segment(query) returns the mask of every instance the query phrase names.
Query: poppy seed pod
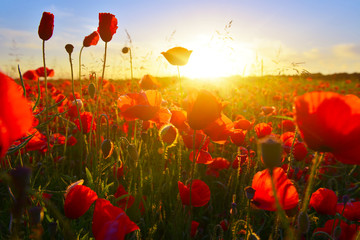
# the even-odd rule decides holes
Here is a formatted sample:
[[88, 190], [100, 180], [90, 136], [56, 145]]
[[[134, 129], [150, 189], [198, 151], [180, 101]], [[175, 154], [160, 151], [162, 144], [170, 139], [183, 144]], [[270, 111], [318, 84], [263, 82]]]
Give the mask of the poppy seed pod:
[[298, 216], [297, 220], [298, 226], [299, 231], [304, 234], [308, 232], [310, 225], [310, 223], [308, 215], [306, 211], [305, 212], [301, 211]]
[[166, 124], [168, 125], [164, 125], [159, 131], [160, 140], [164, 143], [168, 144], [168, 145], [172, 146], [176, 144], [176, 142], [178, 135], [178, 131], [175, 126], [174, 126], [171, 124]]
[[111, 140], [107, 139], [105, 139], [102, 143], [101, 148], [103, 155], [105, 159], [109, 158], [112, 154], [114, 149], [114, 146]]
[[96, 89], [94, 83], [90, 83], [88, 87], [88, 91], [91, 98], [94, 99], [96, 91]]
[[66, 43], [65, 48], [68, 54], [71, 54], [73, 52], [74, 46], [71, 44], [67, 44]]
[[282, 146], [280, 141], [278, 140], [273, 136], [269, 136], [259, 140], [260, 150], [261, 148], [262, 159], [265, 166], [271, 170], [276, 167], [279, 167], [281, 164]]
[[124, 47], [123, 46], [122, 51], [123, 54], [127, 54], [129, 52], [130, 48], [128, 47]]

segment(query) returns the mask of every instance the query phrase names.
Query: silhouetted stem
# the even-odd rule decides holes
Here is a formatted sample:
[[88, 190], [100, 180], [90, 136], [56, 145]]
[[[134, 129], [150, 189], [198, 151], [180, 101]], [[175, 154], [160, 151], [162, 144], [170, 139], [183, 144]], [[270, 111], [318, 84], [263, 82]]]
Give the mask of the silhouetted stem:
[[[72, 87], [72, 91], [74, 99], [74, 102], [76, 106], [78, 119], [79, 121], [80, 131], [82, 137], [83, 135], [83, 130], [81, 118], [77, 100], [75, 96], [74, 84], [73, 67], [71, 56], [71, 53], [69, 53], [69, 59], [71, 71]], [[80, 155], [80, 164], [79, 162], [80, 174], [81, 172], [81, 167], [83, 156], [83, 136], [81, 140]]]
[[316, 178], [316, 171], [323, 158], [323, 154], [320, 155], [322, 156], [318, 156], [318, 152], [316, 152], [315, 155], [315, 159], [312, 166], [310, 175], [308, 180], [308, 184], [306, 189], [304, 199], [303, 198], [302, 212], [306, 212], [308, 208], [310, 196], [315, 178]]
[[[46, 122], [48, 118], [48, 101], [47, 84], [47, 73], [45, 57], [45, 41], [43, 40], [42, 44], [43, 62], [44, 71], [45, 87], [45, 110]], [[50, 142], [49, 135], [49, 124], [46, 124], [46, 129], [47, 145], [48, 149], [47, 154], [51, 153], [50, 152], [50, 145], [49, 140]]]
[[177, 70], [178, 74], [179, 84], [180, 98], [180, 105], [182, 108], [182, 104], [183, 96], [182, 87], [180, 73], [179, 66], [177, 66]]
[[82, 97], [82, 91], [81, 76], [81, 70], [82, 66], [81, 61], [82, 52], [84, 48], [84, 46], [82, 46], [81, 50], [80, 48], [79, 59], [79, 76], [80, 90], [81, 90], [80, 93], [81, 99]]
[[272, 169], [269, 169], [269, 171], [271, 179], [271, 184], [272, 188], [277, 210], [277, 212], [284, 227], [286, 232], [287, 238], [285, 239], [294, 239], [294, 235], [292, 229], [291, 231], [290, 225], [286, 216], [286, 214], [279, 201], [278, 197], [274, 180], [273, 173]]
[[132, 52], [130, 47], [129, 49], [130, 63], [131, 79], [132, 82], [131, 87], [131, 92], [134, 92], [134, 84], [135, 86], [133, 75], [133, 67], [132, 56]]

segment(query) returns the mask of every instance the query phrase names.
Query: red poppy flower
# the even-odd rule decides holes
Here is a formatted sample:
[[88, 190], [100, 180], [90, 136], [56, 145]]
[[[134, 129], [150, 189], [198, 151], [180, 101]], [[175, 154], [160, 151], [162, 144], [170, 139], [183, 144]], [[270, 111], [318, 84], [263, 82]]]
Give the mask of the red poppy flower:
[[96, 240], [115, 239], [124, 239], [126, 234], [134, 231], [140, 229], [135, 223], [131, 221], [124, 211], [120, 208], [114, 206], [107, 200], [100, 198], [96, 200], [95, 207], [93, 215], [92, 230], [94, 236]]
[[302, 142], [296, 142], [294, 145], [293, 153], [295, 160], [300, 161], [304, 160], [308, 153], [308, 151], [304, 143]]
[[[191, 203], [192, 207], [200, 207], [205, 205], [209, 202], [210, 198], [210, 190], [208, 186], [203, 181], [196, 179], [192, 182]], [[178, 181], [178, 186], [182, 203], [184, 205], [189, 205], [190, 201], [190, 185], [185, 186], [182, 182]]]
[[260, 123], [256, 125], [255, 126], [254, 128], [258, 138], [262, 138], [271, 134], [272, 130], [272, 128], [269, 124], [265, 123]]
[[239, 129], [234, 129], [231, 134], [230, 137], [231, 135], [231, 140], [234, 144], [238, 146], [242, 146], [244, 144], [246, 133], [246, 131]]
[[145, 74], [139, 82], [139, 85], [141, 89], [146, 90], [157, 89], [160, 85], [156, 79], [156, 78], [151, 75], [147, 74], [146, 76]]
[[[45, 77], [45, 74], [44, 67], [39, 67], [39, 68], [35, 70], [38, 76], [41, 77]], [[52, 69], [46, 68], [47, 73], [47, 77], [53, 77], [54, 75], [54, 70]]]
[[235, 129], [250, 130], [253, 125], [253, 123], [252, 123], [248, 120], [244, 119], [240, 119], [234, 122], [234, 127]]
[[194, 236], [196, 235], [199, 224], [200, 223], [196, 221], [192, 221], [191, 224], [190, 236], [192, 237], [196, 237]]
[[[343, 221], [341, 221], [340, 224], [341, 231], [340, 234], [337, 239], [342, 240], [355, 240], [356, 238], [357, 232], [359, 229], [359, 228], [356, 224], [352, 224], [350, 225]], [[335, 220], [331, 219], [333, 220], [328, 220], [325, 224], [323, 228], [316, 228], [314, 232], [319, 232], [319, 231], [328, 233], [331, 237], [333, 234], [333, 232], [336, 227], [337, 225], [338, 227], [339, 220], [337, 219]]]
[[222, 116], [218, 118], [214, 121], [207, 125], [207, 126], [203, 131], [210, 137], [213, 142], [220, 144], [225, 144], [232, 132], [233, 126], [233, 124], [231, 120], [223, 114], [220, 115]]
[[[272, 211], [276, 211], [276, 205], [271, 184], [271, 177], [268, 169], [261, 171], [256, 173], [253, 178], [252, 184], [252, 188], [255, 189], [255, 194], [252, 203], [257, 207], [264, 210]], [[282, 168], [273, 168], [273, 177], [277, 194], [280, 204], [284, 210], [288, 210], [292, 209], [297, 206], [299, 201], [299, 197], [296, 189], [292, 182], [288, 179], [286, 174]]]
[[231, 163], [227, 160], [226, 159], [221, 157], [218, 157], [214, 159], [213, 160], [209, 165], [207, 165], [208, 168], [206, 172], [207, 175], [211, 175], [217, 177], [219, 177], [219, 171], [224, 169], [228, 169], [229, 168]]
[[[188, 149], [193, 149], [193, 135], [195, 134], [193, 130], [192, 130], [187, 133], [183, 135], [182, 134], [183, 141], [185, 145]], [[206, 135], [201, 131], [196, 131], [195, 140], [195, 149], [199, 149], [201, 146], [206, 140]]]
[[[146, 121], [156, 117], [156, 114], [159, 112], [162, 101], [161, 93], [160, 93], [155, 90], [146, 90], [148, 91], [137, 93], [129, 93], [125, 95], [120, 96], [117, 101], [120, 110], [120, 114], [125, 117], [125, 119], [129, 121], [139, 119]], [[170, 119], [170, 112], [169, 114], [169, 121]]]
[[61, 145], [65, 144], [65, 138], [66, 140], [65, 136], [59, 133], [55, 133], [51, 135], [50, 138], [50, 143], [53, 144], [59, 144]]
[[89, 47], [93, 45], [93, 46], [97, 45], [97, 44], [99, 40], [99, 33], [96, 31], [94, 31], [94, 32], [84, 38], [83, 42], [83, 46], [85, 47]]
[[263, 113], [263, 114], [268, 115], [269, 115], [275, 112], [276, 110], [277, 109], [273, 106], [264, 106], [262, 107], [261, 108], [261, 109]]
[[188, 95], [188, 99], [185, 101], [187, 106], [187, 116], [188, 122], [191, 128], [195, 130], [205, 129], [208, 125], [217, 119], [221, 117], [222, 105], [214, 95], [209, 92], [205, 90], [198, 91]]
[[[116, 202], [118, 206], [124, 210], [131, 207], [133, 204], [135, 200], [135, 198], [131, 195], [124, 197], [119, 200]], [[128, 195], [128, 193], [122, 185], [119, 185], [115, 194], [114, 195], [115, 198], [119, 198], [125, 195]]]
[[192, 52], [192, 51], [182, 47], [174, 47], [174, 48], [167, 50], [169, 51], [163, 52], [161, 53], [171, 65], [182, 66], [186, 65]]
[[335, 215], [338, 198], [335, 193], [335, 192], [329, 189], [324, 188], [320, 188], [312, 194], [310, 200], [310, 206], [314, 208], [317, 213], [322, 214]]
[[33, 119], [31, 108], [27, 100], [23, 96], [20, 90], [20, 86], [15, 83], [11, 78], [0, 72], [0, 102], [1, 106], [0, 111], [0, 158], [4, 156], [10, 145], [13, 141], [25, 135], [32, 125]]
[[353, 95], [344, 96], [333, 92], [311, 92], [299, 97], [295, 99], [296, 121], [302, 136], [308, 147], [315, 151], [328, 152], [332, 152], [338, 160], [346, 164], [360, 164], [360, 155], [358, 151], [360, 143], [360, 99]]
[[[80, 114], [81, 121], [82, 125], [83, 132], [84, 134], [89, 133], [91, 129], [92, 119], [93, 116], [91, 112], [84, 112]], [[81, 128], [80, 127], [79, 119], [77, 119], [74, 121], [80, 131]], [[96, 126], [95, 121], [96, 121], [94, 118], [93, 126], [92, 130], [96, 130]]]
[[54, 15], [51, 13], [47, 12], [43, 12], [43, 13], [39, 26], [38, 30], [38, 34], [41, 39], [45, 41], [49, 40], [52, 36], [54, 27]]
[[171, 110], [171, 116], [170, 123], [172, 123], [178, 130], [183, 131], [188, 131], [190, 127], [189, 126], [187, 122], [187, 115], [185, 111], [181, 110]]
[[23, 79], [27, 80], [31, 80], [35, 81], [38, 80], [38, 76], [39, 77], [36, 71], [34, 70], [29, 70], [25, 72], [22, 77], [23, 77]]
[[283, 132], [294, 132], [296, 127], [295, 128], [295, 123], [291, 120], [284, 120], [281, 122], [281, 126], [279, 123], [279, 128], [282, 128], [283, 130]]
[[45, 135], [44, 135], [34, 128], [28, 131], [30, 132], [28, 133], [33, 134], [33, 136], [24, 148], [28, 151], [35, 151], [37, 150], [42, 152], [46, 152], [47, 150], [47, 139]]
[[[207, 151], [201, 150], [200, 149], [200, 154], [198, 150], [196, 150], [196, 152], [195, 156], [197, 156], [196, 163], [201, 164], [210, 164], [213, 160], [211, 156]], [[189, 156], [190, 161], [193, 161], [194, 157], [194, 155], [193, 151], [192, 151]]]
[[105, 42], [107, 42], [111, 41], [112, 38], [114, 34], [115, 34], [118, 27], [118, 25], [117, 27], [118, 22], [116, 18], [113, 14], [107, 13], [99, 13], [99, 24], [98, 31], [102, 40]]
[[342, 203], [338, 203], [336, 206], [336, 212], [343, 215], [346, 218], [351, 221], [360, 221], [360, 201], [356, 201], [358, 202], [347, 202], [345, 205], [345, 210], [344, 208], [344, 204]]
[[91, 205], [98, 197], [96, 193], [88, 187], [83, 185], [76, 185], [72, 187], [71, 188], [65, 198], [65, 202], [64, 206], [65, 216], [71, 219], [76, 219], [80, 217], [85, 214], [85, 212], [89, 209]]

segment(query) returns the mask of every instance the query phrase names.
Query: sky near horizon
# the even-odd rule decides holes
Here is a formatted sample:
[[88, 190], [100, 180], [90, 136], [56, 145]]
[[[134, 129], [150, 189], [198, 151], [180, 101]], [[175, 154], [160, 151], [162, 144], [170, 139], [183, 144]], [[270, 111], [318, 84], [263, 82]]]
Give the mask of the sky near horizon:
[[[180, 69], [182, 75], [194, 78], [202, 77], [206, 78], [258, 74], [263, 61], [264, 74], [278, 74], [281, 70], [290, 74], [295, 74], [294, 63], [299, 63], [295, 68], [300, 71], [304, 69], [312, 73], [360, 72], [360, 1], [340, 0], [295, 1], [277, 0], [273, 1], [259, 0], [191, 0], [174, 1], [170, 0], [149, 1], [143, 0], [125, 1], [61, 0], [49, 1], [2, 0], [0, 11], [0, 70], [16, 78], [17, 64], [24, 71], [42, 66], [41, 40], [38, 36], [38, 27], [43, 11], [52, 12], [55, 16], [53, 37], [46, 42], [47, 67], [55, 69], [55, 78], [70, 78], [70, 69], [67, 54], [64, 47], [68, 42], [75, 46], [73, 56], [75, 76], [78, 68], [78, 54], [84, 38], [98, 27], [98, 12], [109, 12], [115, 15], [118, 20], [118, 29], [108, 46], [106, 78], [121, 79], [130, 77], [129, 64], [129, 56], [122, 54], [121, 50], [125, 45], [133, 49], [135, 78], [148, 74], [158, 76], [177, 75], [176, 67], [169, 65], [160, 53], [175, 46], [180, 46], [193, 50], [188, 64]], [[104, 42], [100, 39], [98, 45], [84, 49], [82, 61], [84, 65], [82, 72], [86, 75], [95, 70], [100, 75], [104, 50]], [[131, 42], [127, 35], [126, 31], [130, 34]]]

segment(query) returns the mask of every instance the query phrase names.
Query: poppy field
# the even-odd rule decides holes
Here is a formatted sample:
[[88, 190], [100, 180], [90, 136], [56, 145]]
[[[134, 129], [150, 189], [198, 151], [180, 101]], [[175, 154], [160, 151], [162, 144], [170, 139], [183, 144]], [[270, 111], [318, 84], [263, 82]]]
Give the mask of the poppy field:
[[[14, 79], [0, 72], [0, 239], [252, 239], [334, 239], [348, 240], [360, 238], [360, 102], [360, 75], [320, 75], [302, 74], [291, 76], [233, 77], [225, 78], [221, 83], [192, 81], [181, 76], [181, 67], [188, 63], [192, 50], [177, 46], [159, 53], [178, 72], [177, 76], [164, 78], [156, 77], [150, 72], [141, 78], [118, 81], [106, 79], [107, 55], [111, 48], [111, 41], [118, 28], [116, 17], [109, 13], [99, 13], [99, 28], [84, 38], [82, 48], [78, 51], [69, 43], [63, 47], [69, 58], [69, 79], [51, 80], [57, 73], [56, 66], [46, 66], [46, 42], [51, 40], [55, 23], [53, 13], [44, 12], [39, 25], [38, 32], [43, 53], [43, 65], [36, 69], [18, 69], [19, 77]], [[81, 54], [97, 44], [104, 44], [103, 68], [101, 74], [82, 73]], [[122, 50], [132, 67], [132, 49], [125, 46]]]

